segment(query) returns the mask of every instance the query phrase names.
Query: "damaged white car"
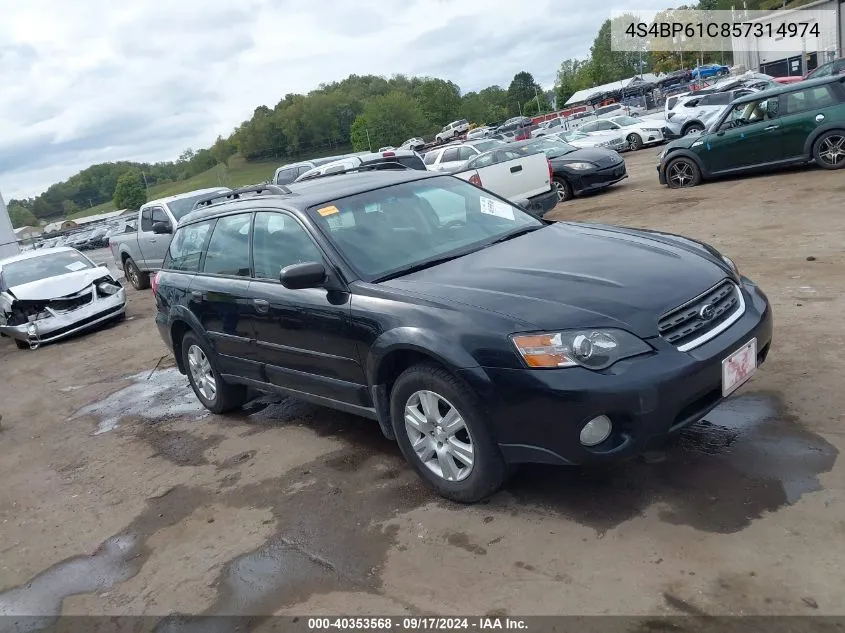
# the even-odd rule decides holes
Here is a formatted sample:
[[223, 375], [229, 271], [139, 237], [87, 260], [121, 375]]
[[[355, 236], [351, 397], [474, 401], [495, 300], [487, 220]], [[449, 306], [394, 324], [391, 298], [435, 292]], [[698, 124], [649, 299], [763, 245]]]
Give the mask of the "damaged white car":
[[36, 348], [41, 344], [54, 341], [112, 320], [118, 320], [125, 316], [125, 290], [105, 266], [99, 266], [77, 250], [67, 247], [58, 247], [28, 252], [12, 257], [0, 260], [0, 333], [13, 338], [19, 349]]

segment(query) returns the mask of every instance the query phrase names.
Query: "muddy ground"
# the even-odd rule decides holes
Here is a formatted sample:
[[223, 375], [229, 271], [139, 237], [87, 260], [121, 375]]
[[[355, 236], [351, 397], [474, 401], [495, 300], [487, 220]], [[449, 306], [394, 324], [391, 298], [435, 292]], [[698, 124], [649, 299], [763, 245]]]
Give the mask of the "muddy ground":
[[706, 240], [725, 252], [768, 293], [775, 310], [775, 339], [768, 361], [741, 391], [662, 453], [604, 470], [523, 467], [507, 488], [485, 503], [467, 508], [438, 499], [405, 468], [397, 447], [382, 438], [375, 423], [292, 400], [262, 397], [235, 415], [214, 416], [202, 410], [154, 330], [152, 294], [130, 290], [127, 322], [33, 352], [17, 351], [8, 339], [0, 339], [0, 613], [25, 614], [309, 614], [840, 614], [845, 612], [845, 510], [843, 438], [845, 226], [843, 174], [810, 169], [670, 191], [656, 184], [655, 148], [627, 155], [631, 178], [606, 193], [558, 206], [553, 217], [668, 230]]

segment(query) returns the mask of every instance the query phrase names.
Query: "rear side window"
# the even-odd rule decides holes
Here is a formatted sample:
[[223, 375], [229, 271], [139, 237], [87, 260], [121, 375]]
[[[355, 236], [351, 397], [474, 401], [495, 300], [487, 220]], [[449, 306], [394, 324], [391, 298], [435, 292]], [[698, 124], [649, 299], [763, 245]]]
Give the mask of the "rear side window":
[[256, 212], [253, 234], [253, 259], [256, 278], [278, 280], [281, 269], [290, 265], [307, 262], [322, 262], [322, 255], [310, 236], [296, 220], [284, 214], [271, 212]]
[[717, 106], [728, 105], [732, 99], [737, 97], [732, 95], [729, 91], [724, 93], [716, 93], [705, 96], [699, 101], [698, 105], [703, 106]]
[[218, 219], [209, 241], [203, 267], [203, 272], [211, 274], [248, 277], [250, 273], [249, 256], [249, 235], [251, 212], [235, 215], [222, 217]]
[[425, 153], [424, 162], [425, 165], [432, 165], [436, 162], [439, 152], [430, 152], [426, 154]]
[[169, 270], [189, 272], [198, 272], [200, 259], [214, 221], [210, 220], [178, 228], [171, 242], [163, 267]]
[[465, 146], [460, 148], [459, 149], [459, 160], [468, 160], [478, 154], [470, 147]]
[[459, 160], [459, 153], [458, 148], [450, 148], [445, 150], [441, 162], [453, 162]]
[[403, 165], [412, 169], [421, 170], [425, 170], [425, 166], [422, 160], [418, 156], [414, 155], [407, 156], [398, 156], [392, 159], [393, 160]]
[[828, 85], [824, 85], [793, 92], [787, 94], [785, 100], [786, 106], [786, 110], [785, 114], [791, 114], [807, 110], [824, 108], [835, 104], [836, 100]]

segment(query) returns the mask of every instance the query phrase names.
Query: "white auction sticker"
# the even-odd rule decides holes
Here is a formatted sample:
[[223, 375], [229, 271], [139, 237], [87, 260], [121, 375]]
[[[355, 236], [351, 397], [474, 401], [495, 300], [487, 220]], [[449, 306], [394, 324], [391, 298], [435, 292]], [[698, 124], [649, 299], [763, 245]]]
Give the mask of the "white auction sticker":
[[87, 268], [87, 266], [84, 262], [80, 261], [75, 261], [65, 266], [68, 270], [72, 271], [76, 271]]
[[502, 202], [482, 196], [480, 199], [480, 211], [482, 213], [499, 217], [514, 221], [515, 217], [511, 206]]

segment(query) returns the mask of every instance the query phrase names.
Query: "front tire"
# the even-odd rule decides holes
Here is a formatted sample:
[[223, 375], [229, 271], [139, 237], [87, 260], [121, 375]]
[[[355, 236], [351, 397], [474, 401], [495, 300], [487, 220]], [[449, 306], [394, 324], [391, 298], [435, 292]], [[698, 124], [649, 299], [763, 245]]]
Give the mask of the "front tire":
[[212, 363], [210, 354], [206, 347], [193, 332], [187, 332], [184, 337], [181, 346], [183, 364], [195, 395], [208, 410], [217, 414], [224, 413], [239, 408], [246, 402], [247, 396], [246, 388], [240, 385], [232, 385], [223, 381], [219, 373]]
[[696, 163], [691, 159], [685, 157], [681, 157], [668, 162], [666, 169], [666, 180], [669, 187], [675, 189], [697, 186], [701, 181], [701, 172]]
[[405, 458], [420, 477], [445, 498], [462, 503], [475, 503], [497, 491], [505, 482], [509, 472], [502, 455], [487, 429], [483, 412], [477, 397], [469, 388], [446, 370], [433, 364], [425, 363], [413, 366], [402, 373], [394, 384], [391, 394], [391, 418], [398, 444]]
[[631, 150], [636, 151], [642, 149], [643, 145], [643, 140], [638, 134], [632, 133], [627, 138]]
[[149, 274], [141, 271], [130, 256], [124, 261], [124, 272], [126, 277], [136, 290], [143, 290], [150, 287], [150, 283]]
[[557, 195], [557, 202], [559, 203], [567, 201], [575, 197], [571, 186], [564, 178], [559, 177], [553, 177], [553, 185], [556, 189]]
[[833, 130], [823, 134], [818, 138], [813, 147], [813, 157], [816, 163], [823, 168], [831, 170], [845, 168], [845, 132], [837, 130]]

